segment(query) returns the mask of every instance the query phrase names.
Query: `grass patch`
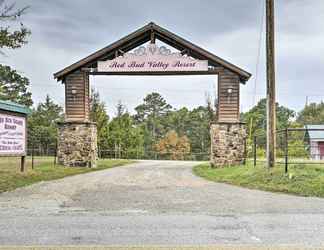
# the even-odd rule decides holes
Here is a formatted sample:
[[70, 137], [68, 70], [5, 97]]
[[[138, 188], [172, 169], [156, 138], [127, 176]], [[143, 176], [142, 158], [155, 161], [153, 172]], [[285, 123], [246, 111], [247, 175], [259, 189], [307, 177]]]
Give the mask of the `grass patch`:
[[244, 166], [236, 166], [224, 168], [212, 168], [209, 163], [206, 163], [196, 166], [193, 170], [195, 174], [211, 181], [226, 183], [249, 188], [267, 191], [289, 193], [304, 196], [309, 196], [324, 197], [324, 165], [307, 165], [297, 164], [289, 165], [289, 174], [284, 174], [284, 165], [278, 165], [270, 170], [261, 165], [254, 167], [250, 161]]
[[101, 170], [123, 165], [133, 162], [129, 160], [108, 160], [110, 159], [99, 160], [96, 168], [74, 167], [66, 167], [58, 165], [54, 166], [53, 157], [36, 157], [34, 164], [34, 170], [31, 169], [31, 159], [27, 159], [26, 165], [27, 169], [24, 173], [19, 172], [20, 166], [20, 159], [16, 158], [9, 157], [5, 158], [1, 157], [0, 160], [0, 193], [11, 190], [28, 185], [41, 181], [45, 181], [57, 179], [62, 178], [68, 176]]

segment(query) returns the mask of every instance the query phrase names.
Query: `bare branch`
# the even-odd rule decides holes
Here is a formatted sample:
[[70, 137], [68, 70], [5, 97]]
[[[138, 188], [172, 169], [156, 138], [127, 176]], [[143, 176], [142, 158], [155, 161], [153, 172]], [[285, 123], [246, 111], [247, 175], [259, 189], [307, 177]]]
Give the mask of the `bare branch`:
[[20, 9], [15, 10], [16, 4], [17, 3], [13, 3], [9, 5], [7, 5], [5, 4], [5, 0], [0, 0], [0, 7], [2, 7], [2, 9], [0, 12], [0, 20], [3, 21], [12, 21], [16, 20], [22, 15], [26, 13], [26, 11], [29, 7], [30, 6], [26, 6]]

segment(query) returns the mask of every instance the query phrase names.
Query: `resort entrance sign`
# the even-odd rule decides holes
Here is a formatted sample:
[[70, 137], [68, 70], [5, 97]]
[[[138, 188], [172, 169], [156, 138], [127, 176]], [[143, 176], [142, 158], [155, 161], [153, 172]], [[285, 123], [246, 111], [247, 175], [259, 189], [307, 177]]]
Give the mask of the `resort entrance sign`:
[[21, 171], [23, 172], [25, 169], [25, 157], [27, 153], [27, 147], [26, 143], [27, 139], [27, 128], [26, 124], [27, 120], [27, 115], [31, 112], [28, 108], [22, 105], [8, 101], [0, 100], [0, 157], [6, 156], [17, 157], [21, 157]]
[[208, 60], [198, 60], [188, 56], [173, 52], [169, 49], [164, 46], [159, 47], [155, 44], [151, 43], [146, 46], [147, 47], [142, 46], [135, 50], [131, 53], [127, 53], [112, 60], [102, 61], [98, 61], [98, 65], [97, 70], [99, 72], [166, 72], [189, 71], [208, 71]]
[[[68, 66], [54, 74], [55, 79], [65, 84], [65, 122], [60, 124], [58, 140], [58, 162], [66, 166], [95, 166], [97, 157], [97, 126], [90, 121], [90, 107], [89, 92], [91, 79], [90, 75], [162, 76], [193, 75], [217, 75], [218, 84], [217, 89], [217, 119], [211, 129], [211, 163], [216, 166], [224, 166], [240, 164], [244, 162], [245, 156], [245, 138], [246, 133], [240, 119], [240, 83], [245, 84], [252, 75], [248, 72], [156, 24], [151, 22], [132, 33]], [[76, 154], [69, 154], [72, 150]]]
[[26, 154], [26, 117], [16, 116], [11, 115], [3, 113], [0, 113], [0, 156], [5, 155], [9, 156], [13, 155], [17, 155], [21, 156]]

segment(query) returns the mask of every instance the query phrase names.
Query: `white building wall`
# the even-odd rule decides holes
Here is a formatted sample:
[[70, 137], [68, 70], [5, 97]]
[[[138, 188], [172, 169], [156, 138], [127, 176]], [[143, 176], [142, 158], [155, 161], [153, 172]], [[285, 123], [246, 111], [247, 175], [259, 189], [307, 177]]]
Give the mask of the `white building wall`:
[[311, 140], [310, 143], [310, 155], [312, 160], [320, 160], [320, 153], [318, 145], [318, 142], [317, 141]]

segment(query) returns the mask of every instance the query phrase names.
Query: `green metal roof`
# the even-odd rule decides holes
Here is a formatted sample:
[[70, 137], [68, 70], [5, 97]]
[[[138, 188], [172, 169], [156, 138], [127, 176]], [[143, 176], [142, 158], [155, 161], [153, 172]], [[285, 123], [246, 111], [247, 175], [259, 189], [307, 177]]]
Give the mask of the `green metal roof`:
[[7, 111], [20, 113], [25, 114], [30, 114], [31, 112], [31, 110], [25, 106], [20, 104], [19, 104], [9, 101], [0, 100], [0, 110], [4, 110]]

